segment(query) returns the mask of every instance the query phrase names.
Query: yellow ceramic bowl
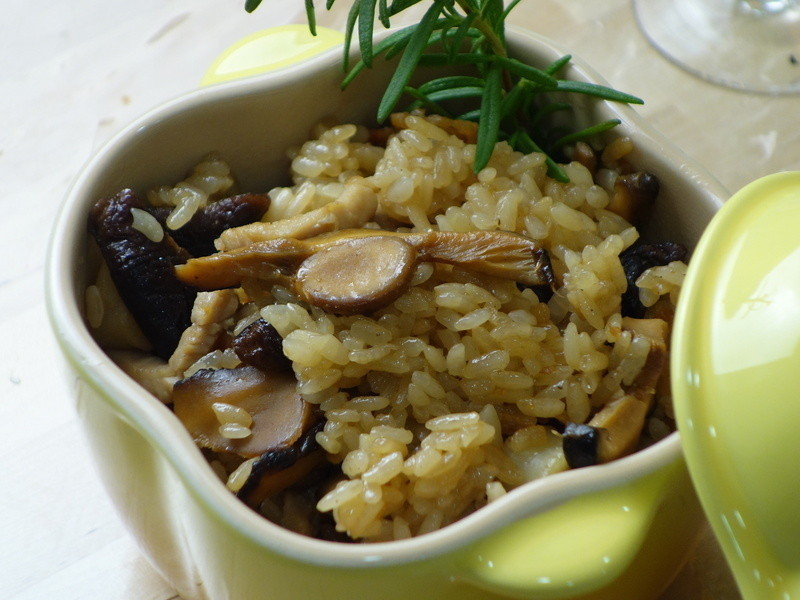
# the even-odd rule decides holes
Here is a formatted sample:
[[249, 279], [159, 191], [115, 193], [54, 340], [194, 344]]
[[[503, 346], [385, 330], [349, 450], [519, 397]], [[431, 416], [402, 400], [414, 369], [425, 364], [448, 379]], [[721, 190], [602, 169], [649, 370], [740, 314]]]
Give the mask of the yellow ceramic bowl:
[[[122, 374], [89, 335], [82, 314], [88, 206], [96, 199], [124, 187], [142, 188], [177, 180], [209, 151], [220, 151], [232, 165], [244, 189], [263, 189], [278, 183], [288, 168], [285, 149], [304, 140], [312, 124], [332, 114], [342, 121], [370, 122], [389, 69], [365, 71], [345, 93], [340, 93], [340, 50], [334, 49], [298, 65], [196, 91], [164, 105], [131, 125], [97, 154], [76, 179], [56, 224], [47, 267], [47, 300], [50, 317], [73, 384], [78, 411], [104, 483], [125, 522], [152, 563], [184, 598], [234, 599], [419, 600], [526, 598], [648, 599], [657, 597], [680, 567], [703, 519], [682, 459], [678, 433], [643, 451], [613, 463], [562, 473], [520, 487], [480, 511], [440, 531], [416, 539], [372, 545], [343, 545], [306, 538], [271, 524], [234, 498], [216, 478], [173, 413]], [[718, 184], [646, 126], [631, 108], [585, 99], [576, 106], [578, 117], [594, 120], [619, 117], [624, 131], [636, 140], [636, 165], [659, 175], [663, 191], [651, 226], [644, 234], [693, 245], [726, 194]], [[516, 56], [535, 64], [547, 64], [564, 53], [546, 40], [524, 32], [510, 32], [508, 38]], [[594, 72], [579, 62], [568, 71], [573, 79], [603, 82]]]

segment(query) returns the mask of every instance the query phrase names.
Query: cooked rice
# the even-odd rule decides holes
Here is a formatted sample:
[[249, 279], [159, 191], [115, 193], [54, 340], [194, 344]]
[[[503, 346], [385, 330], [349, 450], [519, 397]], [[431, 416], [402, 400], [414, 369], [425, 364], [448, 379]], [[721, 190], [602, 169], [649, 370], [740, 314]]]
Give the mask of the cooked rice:
[[[623, 218], [607, 209], [618, 172], [613, 168], [634, 148], [628, 138], [612, 142], [603, 151], [604, 166], [595, 177], [577, 161], [564, 166], [571, 182], [563, 184], [548, 177], [544, 154], [523, 155], [501, 141], [486, 168], [476, 175], [471, 170], [476, 148], [419, 116], [408, 115], [403, 129], [390, 138], [385, 149], [368, 144], [365, 128], [348, 125], [318, 128], [316, 137], [291, 154], [293, 186], [272, 190], [267, 220], [282, 219], [313, 210], [335, 200], [349, 177], [365, 177], [379, 195], [378, 224], [396, 222], [405, 231], [507, 230], [527, 235], [548, 251], [558, 287], [551, 299], [543, 303], [532, 289], [503, 280], [430, 262], [418, 265], [410, 287], [396, 302], [370, 315], [338, 316], [301, 302], [290, 289], [247, 281], [247, 296], [258, 300], [259, 311], [243, 307], [229, 329], [238, 332], [260, 315], [282, 335], [284, 353], [292, 361], [300, 393], [323, 412], [327, 423], [316, 439], [331, 461], [340, 464], [344, 479], [318, 501], [317, 510], [332, 512], [338, 530], [360, 540], [390, 540], [423, 534], [449, 524], [526, 481], [567, 468], [559, 438], [546, 423], [551, 419], [584, 423], [606, 403], [619, 398], [640, 372], [650, 349], [648, 339], [623, 328], [619, 300], [628, 285], [618, 255], [636, 241], [639, 233]], [[230, 172], [212, 158], [183, 183], [151, 193], [151, 201], [174, 206], [173, 219], [178, 221], [230, 184]], [[643, 303], [649, 306], [665, 295], [675, 302], [685, 266], [675, 263], [649, 270], [637, 281]], [[247, 418], [220, 406], [220, 424], [232, 438], [250, 431]], [[216, 350], [188, 369], [185, 377], [202, 368], [238, 365], [233, 352]], [[649, 435], [657, 439], [667, 434], [669, 408], [661, 408], [648, 420]], [[262, 508], [265, 516], [281, 521], [281, 506], [297, 499], [269, 499]], [[500, 422], [508, 409], [525, 422], [503, 439]], [[249, 459], [230, 474], [227, 486], [239, 490], [253, 462]]]
[[[353, 169], [352, 155], [364, 144], [344, 139], [354, 128], [334, 128], [304, 146], [293, 159], [295, 187], [273, 192], [273, 196], [290, 198], [305, 210], [318, 206], [310, 201], [298, 202], [312, 179], [315, 187], [338, 185], [352, 175], [366, 176], [378, 190], [381, 213], [405, 223], [409, 231], [507, 230], [527, 234], [549, 251], [560, 288], [549, 305], [540, 301], [534, 292], [509, 282], [430, 263], [421, 264], [412, 287], [390, 306], [371, 315], [337, 316], [304, 305], [283, 290], [283, 303], [263, 306], [261, 314], [284, 338], [284, 352], [292, 360], [303, 397], [323, 408], [327, 421], [317, 440], [348, 477], [320, 500], [318, 510], [333, 512], [338, 528], [355, 538], [378, 540], [419, 534], [441, 527], [524, 481], [565, 467], [557, 438], [535, 424], [502, 441], [494, 405], [513, 405], [532, 419], [563, 419], [584, 423], [596, 409], [620, 395], [620, 385], [634, 381], [650, 348], [621, 327], [620, 296], [627, 286], [618, 255], [639, 237], [627, 221], [606, 209], [610, 191], [594, 181], [589, 171], [577, 162], [565, 166], [571, 182], [565, 185], [549, 178], [543, 154], [522, 155], [500, 142], [488, 166], [475, 176], [470, 168], [475, 148], [420, 117], [408, 116], [405, 129], [391, 138], [375, 169]], [[606, 148], [608, 162], [618, 162], [633, 147], [627, 139]], [[670, 294], [675, 288], [644, 279], [652, 295]], [[548, 452], [553, 460], [534, 461], [531, 448]], [[658, 282], [676, 283], [674, 278], [663, 275]], [[296, 214], [282, 206], [281, 217]], [[309, 164], [327, 160], [325, 169]]]

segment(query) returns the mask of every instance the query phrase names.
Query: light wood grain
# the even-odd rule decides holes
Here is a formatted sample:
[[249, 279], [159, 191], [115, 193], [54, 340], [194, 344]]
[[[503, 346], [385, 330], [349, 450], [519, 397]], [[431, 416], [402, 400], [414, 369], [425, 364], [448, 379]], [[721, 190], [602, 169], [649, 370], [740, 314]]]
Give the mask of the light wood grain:
[[[298, 0], [268, 0], [254, 15], [246, 15], [239, 0], [140, 0], [131, 3], [76, 0], [39, 5], [12, 0], [4, 3], [0, 25], [0, 243], [0, 339], [3, 345], [0, 379], [0, 599], [169, 600], [177, 596], [143, 559], [118, 520], [97, 479], [80, 432], [67, 383], [53, 373], [57, 353], [44, 314], [42, 274], [49, 229], [67, 187], [91, 152], [129, 121], [159, 103], [197, 86], [205, 69], [222, 49], [246, 34], [272, 25], [305, 20]], [[733, 190], [764, 174], [800, 167], [800, 128], [796, 127], [797, 97], [777, 98], [749, 95], [713, 87], [680, 71], [657, 54], [637, 31], [628, 0], [526, 0], [512, 13], [512, 23], [547, 35], [588, 61], [615, 86], [647, 99], [641, 112], [685, 152], [706, 166], [727, 187]], [[714, 540], [707, 532], [686, 568], [667, 594], [664, 600], [735, 600], [737, 596]], [[344, 21], [344, 2], [333, 13], [319, 15], [319, 24], [340, 29]]]

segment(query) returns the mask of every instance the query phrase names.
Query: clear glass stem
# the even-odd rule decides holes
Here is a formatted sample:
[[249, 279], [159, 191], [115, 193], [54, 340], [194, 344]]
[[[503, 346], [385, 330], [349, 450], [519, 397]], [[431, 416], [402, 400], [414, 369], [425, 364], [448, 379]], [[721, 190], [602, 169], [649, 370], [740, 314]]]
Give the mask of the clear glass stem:
[[651, 43], [665, 56], [682, 68], [713, 83], [748, 91], [772, 94], [800, 92], [800, 0], [633, 0], [634, 11], [641, 30]]

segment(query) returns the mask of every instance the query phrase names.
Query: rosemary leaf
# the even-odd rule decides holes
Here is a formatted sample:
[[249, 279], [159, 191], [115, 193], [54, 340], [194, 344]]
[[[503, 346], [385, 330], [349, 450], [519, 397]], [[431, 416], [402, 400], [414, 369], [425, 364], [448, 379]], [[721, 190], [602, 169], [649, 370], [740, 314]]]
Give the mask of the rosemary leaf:
[[394, 0], [391, 4], [389, 8], [389, 15], [392, 16], [396, 15], [410, 7], [417, 4], [422, 0]]
[[451, 61], [461, 49], [468, 34], [477, 15], [476, 13], [469, 13], [463, 20], [455, 32], [451, 41], [450, 54]]
[[472, 52], [466, 53], [462, 52], [451, 58], [447, 53], [426, 53], [421, 56], [419, 62], [419, 66], [435, 66], [458, 65], [474, 65], [490, 63], [496, 60], [495, 56]]
[[539, 152], [545, 154], [545, 161], [548, 168], [548, 175], [552, 178], [560, 182], [565, 183], [569, 182], [569, 177], [560, 165], [554, 161], [551, 157], [544, 152], [524, 130], [519, 130], [516, 142], [518, 150], [527, 154], [534, 152]]
[[495, 57], [496, 61], [514, 75], [527, 79], [545, 89], [556, 89], [560, 82], [543, 70], [530, 66], [516, 59], [503, 57]]
[[481, 17], [488, 22], [496, 34], [502, 38], [502, 32], [504, 16], [504, 4], [503, 0], [483, 0], [480, 11]]
[[618, 119], [611, 119], [586, 128], [580, 131], [568, 134], [561, 137], [552, 144], [551, 148], [555, 150], [567, 145], [589, 138], [609, 130], [615, 127], [622, 122]]
[[476, 109], [463, 113], [456, 117], [461, 120], [473, 121], [477, 122], [479, 120], [481, 113], [480, 109]]
[[473, 86], [482, 88], [484, 83], [483, 79], [469, 76], [449, 76], [431, 80], [423, 84], [418, 87], [419, 91], [426, 94], [432, 93], [451, 88]]
[[503, 12], [502, 19], [505, 20], [508, 16], [511, 11], [517, 6], [521, 0], [513, 0]]
[[578, 93], [613, 101], [632, 104], [643, 104], [643, 100], [637, 97], [602, 85], [568, 80], [558, 80], [557, 90]]
[[312, 36], [317, 36], [316, 27], [316, 17], [314, 4], [314, 0], [305, 0], [305, 6], [307, 21], [309, 30]]
[[524, 102], [526, 93], [530, 85], [527, 80], [523, 79], [516, 83], [512, 89], [503, 97], [500, 108], [501, 118], [512, 116], [519, 111], [523, 102]]
[[391, 46], [387, 50], [384, 57], [387, 60], [389, 60], [400, 53], [404, 50], [413, 31], [409, 31], [409, 35]]
[[359, 0], [358, 22], [359, 38], [359, 45], [361, 57], [367, 67], [372, 67], [373, 49], [373, 36], [376, 0]]
[[478, 97], [483, 97], [485, 87], [483, 86], [469, 86], [450, 88], [437, 91], [436, 92], [426, 93], [429, 99], [435, 102], [439, 102], [449, 100], [453, 100]]
[[343, 49], [343, 69], [346, 73], [349, 68], [349, 58], [352, 41], [352, 37], [358, 17], [359, 9], [359, 4], [354, 2], [349, 12], [345, 26]]
[[414, 30], [383, 96], [379, 105], [377, 118], [379, 123], [385, 121], [399, 100], [415, 69], [436, 25], [441, 8], [441, 3], [436, 1], [428, 9]]
[[245, 9], [248, 13], [252, 13], [260, 5], [262, 0], [246, 0], [245, 5]]
[[567, 111], [572, 109], [572, 107], [569, 103], [563, 102], [554, 102], [545, 105], [536, 110], [530, 122], [531, 129], [534, 129], [547, 117], [558, 111]]
[[391, 26], [390, 21], [389, 9], [387, 4], [387, 0], [379, 0], [378, 9], [378, 17], [383, 27], [388, 29]]
[[409, 111], [423, 106], [430, 112], [440, 114], [449, 117], [453, 115], [429, 96], [410, 86], [405, 86], [404, 92], [416, 99], [409, 107]]
[[477, 143], [474, 165], [474, 171], [478, 172], [486, 166], [491, 156], [498, 138], [500, 119], [500, 106], [502, 99], [502, 68], [497, 64], [491, 64], [487, 73], [481, 103], [481, 117], [479, 121]]
[[[394, 32], [373, 46], [373, 57], [377, 56], [385, 52], [384, 58], [388, 60], [403, 50], [407, 44], [417, 25], [412, 25]], [[341, 84], [343, 90], [366, 66], [362, 60], [359, 60], [346, 75]], [[438, 38], [435, 33], [431, 38], [431, 43], [438, 41]], [[437, 27], [444, 23], [444, 20], [439, 20], [436, 25]]]
[[572, 57], [571, 55], [564, 55], [547, 66], [544, 71], [550, 75], [555, 75], [559, 71], [567, 64], [571, 61]]

